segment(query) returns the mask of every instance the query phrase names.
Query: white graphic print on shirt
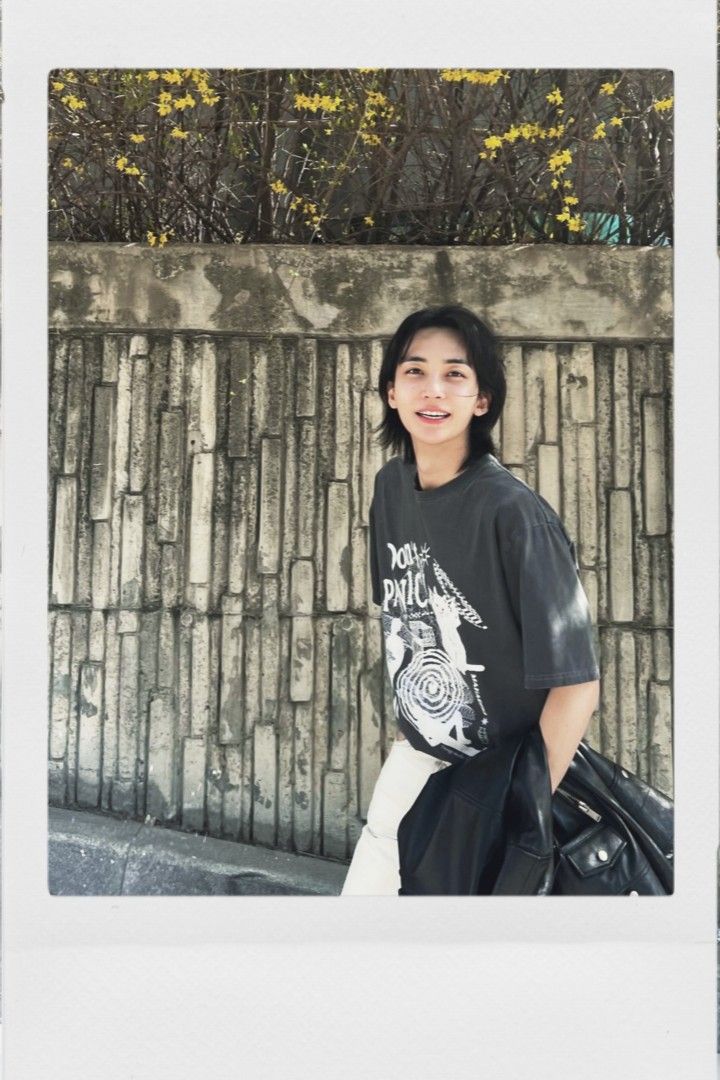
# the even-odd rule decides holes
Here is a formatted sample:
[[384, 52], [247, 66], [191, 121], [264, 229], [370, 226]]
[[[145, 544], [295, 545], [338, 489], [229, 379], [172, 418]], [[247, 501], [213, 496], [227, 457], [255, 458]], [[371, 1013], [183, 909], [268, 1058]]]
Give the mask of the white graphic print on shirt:
[[[448, 746], [467, 756], [475, 755], [487, 742], [487, 718], [480, 693], [477, 673], [485, 670], [484, 665], [469, 663], [460, 631], [464, 621], [484, 631], [486, 624], [431, 555], [427, 544], [419, 548], [410, 541], [398, 547], [387, 541], [392, 577], [383, 578], [382, 621], [385, 638], [387, 667], [394, 690], [393, 703], [398, 719], [403, 718], [415, 728], [429, 746]], [[469, 740], [464, 732], [473, 728], [481, 745]]]

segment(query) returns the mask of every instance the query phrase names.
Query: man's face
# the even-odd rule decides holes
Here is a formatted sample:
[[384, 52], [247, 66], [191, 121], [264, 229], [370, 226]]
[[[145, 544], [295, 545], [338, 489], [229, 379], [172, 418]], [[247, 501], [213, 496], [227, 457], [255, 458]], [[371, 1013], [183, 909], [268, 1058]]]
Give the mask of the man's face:
[[468, 430], [473, 417], [487, 412], [489, 405], [487, 396], [479, 393], [475, 370], [468, 361], [466, 348], [458, 334], [443, 328], [428, 328], [418, 332], [410, 342], [403, 359], [397, 366], [394, 382], [388, 385], [388, 404], [398, 411], [401, 422], [410, 435], [414, 446], [418, 445], [448, 448], [455, 443], [465, 451], [468, 444]]

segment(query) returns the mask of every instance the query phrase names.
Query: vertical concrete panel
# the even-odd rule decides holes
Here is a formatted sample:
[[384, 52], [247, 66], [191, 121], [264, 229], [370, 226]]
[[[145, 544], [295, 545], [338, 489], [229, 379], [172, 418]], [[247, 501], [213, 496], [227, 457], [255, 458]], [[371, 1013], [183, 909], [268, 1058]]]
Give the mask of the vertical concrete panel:
[[228, 532], [228, 588], [231, 594], [242, 594], [244, 590], [246, 561], [247, 537], [246, 522], [248, 515], [248, 467], [246, 462], [234, 462], [232, 468]]
[[577, 423], [589, 423], [594, 421], [595, 417], [594, 358], [592, 343], [579, 343], [571, 345], [566, 383], [567, 387], [570, 410], [570, 418]]
[[191, 712], [191, 733], [193, 737], [201, 737], [206, 734], [209, 724], [210, 702], [210, 629], [208, 616], [203, 615], [195, 615], [192, 631]]
[[580, 564], [586, 567], [595, 567], [598, 559], [597, 535], [598, 531], [597, 508], [598, 493], [597, 489], [596, 434], [594, 426], [580, 426], [578, 430], [578, 555]]
[[149, 363], [146, 356], [136, 356], [133, 361], [131, 393], [130, 433], [129, 490], [133, 493], [144, 492], [148, 476], [148, 385]]
[[50, 699], [50, 757], [60, 761], [66, 754], [70, 700], [71, 619], [69, 612], [57, 612], [54, 623], [52, 646], [52, 665]]
[[144, 530], [144, 500], [142, 495], [124, 495], [123, 500], [122, 539], [120, 573], [120, 603], [125, 608], [140, 608], [143, 600], [143, 552]]
[[106, 521], [96, 521], [93, 527], [92, 582], [92, 607], [97, 610], [103, 610], [110, 606], [110, 577], [111, 555], [111, 524]]
[[175, 788], [175, 724], [174, 693], [170, 688], [152, 692], [149, 705], [148, 746], [148, 771], [146, 805], [146, 811], [152, 818], [162, 821], [171, 821], [175, 816], [176, 793]]
[[281, 445], [279, 440], [262, 438], [261, 443], [261, 471], [259, 527], [257, 550], [257, 569], [259, 574], [273, 574], [278, 571], [281, 536], [280, 514], [281, 486]]
[[349, 475], [352, 432], [351, 427], [351, 375], [350, 352], [347, 342], [336, 345], [335, 356], [335, 390], [334, 415], [335, 419], [334, 462], [334, 478], [338, 480], [347, 480]]
[[613, 484], [617, 487], [629, 487], [631, 479], [631, 464], [632, 460], [630, 418], [631, 413], [630, 402], [630, 381], [628, 352], [626, 348], [619, 347], [614, 350], [613, 381]]
[[103, 611], [92, 611], [89, 615], [88, 658], [92, 661], [103, 662], [105, 654], [105, 617]]
[[77, 801], [82, 806], [96, 808], [100, 802], [102, 730], [103, 690], [103, 668], [101, 663], [85, 662], [80, 666], [78, 752]]
[[77, 473], [79, 466], [81, 436], [82, 438], [83, 410], [84, 369], [83, 340], [72, 339], [69, 346], [65, 422], [65, 439], [62, 471], [66, 474]]
[[291, 579], [290, 612], [295, 615], [313, 615], [313, 600], [314, 596], [313, 577], [314, 577], [312, 561], [299, 559], [293, 561], [291, 568]]
[[177, 681], [175, 659], [175, 644], [176, 640], [175, 625], [175, 617], [172, 611], [162, 610], [159, 614], [158, 645], [158, 674], [157, 683], [159, 688], [168, 689], [175, 689]]
[[613, 760], [617, 760], [619, 749], [618, 736], [619, 712], [617, 645], [617, 632], [611, 628], [602, 628], [600, 635], [601, 648], [600, 665], [601, 676], [600, 685], [601, 696], [600, 741], [599, 749]]
[[198, 337], [193, 343], [192, 356], [190, 360], [188, 376], [188, 415], [187, 452], [191, 455], [215, 450], [216, 440], [216, 396], [217, 362], [215, 343], [209, 337]]
[[160, 605], [161, 601], [161, 567], [162, 549], [157, 540], [157, 527], [155, 523], [147, 523], [144, 532], [144, 606]]
[[294, 716], [294, 776], [293, 807], [293, 837], [296, 850], [300, 852], [312, 852], [312, 830], [313, 802], [319, 799], [319, 792], [314, 791], [312, 776], [313, 769], [312, 702], [295, 705]]
[[637, 734], [637, 674], [634, 632], [630, 631], [621, 631], [618, 636], [618, 667], [619, 717], [618, 731], [619, 763], [632, 772], [636, 772], [638, 767], [637, 756], [638, 743]]
[[635, 632], [636, 660], [636, 683], [637, 687], [636, 702], [637, 758], [637, 774], [644, 779], [649, 779], [651, 773], [649, 745], [650, 741], [648, 704], [649, 698], [649, 686], [653, 676], [653, 655], [651, 635], [645, 632]]
[[228, 559], [228, 523], [231, 499], [231, 485], [230, 464], [224, 454], [219, 453], [215, 455], [215, 468], [212, 531], [212, 555], [209, 609], [216, 611], [220, 608], [223, 595], [227, 591], [229, 570]]
[[338, 612], [347, 610], [349, 599], [349, 574], [350, 564], [349, 531], [350, 521], [349, 494], [347, 484], [330, 482], [327, 489], [326, 587], [326, 609], [331, 612]]
[[336, 770], [343, 770], [348, 768], [348, 748], [350, 717], [349, 656], [349, 631], [352, 620], [346, 616], [340, 619], [334, 620], [332, 630], [329, 727], [330, 767]]
[[54, 336], [51, 341], [51, 366], [48, 417], [48, 469], [51, 478], [62, 470], [64, 453], [64, 444], [67, 366], [69, 343], [66, 337]]
[[251, 386], [252, 374], [250, 360], [250, 347], [247, 339], [233, 338], [229, 346], [229, 387], [227, 452], [230, 458], [244, 458], [249, 454]]
[[188, 584], [208, 585], [210, 580], [213, 490], [214, 484], [214, 453], [196, 453], [192, 459], [191, 502], [190, 512]]
[[670, 625], [671, 617], [671, 599], [672, 565], [670, 546], [668, 539], [663, 537], [654, 538], [649, 542], [651, 561], [652, 595], [652, 624], [662, 628]]
[[254, 726], [253, 741], [253, 824], [252, 835], [255, 843], [273, 846], [276, 841], [277, 771], [277, 734], [274, 724], [259, 723]]
[[115, 441], [115, 388], [110, 386], [96, 386], [94, 390], [93, 428], [90, 491], [90, 517], [95, 521], [109, 521], [112, 509], [113, 481], [113, 449]]
[[244, 726], [243, 637], [243, 618], [240, 612], [223, 614], [222, 619], [222, 647], [219, 724], [219, 743], [224, 744], [237, 744], [242, 741]]
[[282, 340], [277, 337], [272, 337], [262, 346], [266, 354], [264, 403], [263, 410], [263, 427], [259, 429], [261, 434], [273, 436], [280, 436], [282, 431], [285, 395], [292, 392], [291, 384], [287, 376], [287, 369]]
[[533, 488], [537, 488], [537, 457], [536, 448], [543, 438], [543, 400], [544, 378], [544, 353], [542, 349], [531, 347], [523, 347], [523, 378], [525, 441], [524, 461], [527, 469], [527, 481]]
[[139, 647], [138, 634], [122, 634], [120, 649], [120, 675], [118, 725], [118, 754], [117, 777], [113, 785], [112, 798], [112, 809], [117, 812], [135, 814], [135, 781], [138, 751], [137, 739], [138, 731], [138, 691], [139, 669]]
[[224, 772], [221, 750], [214, 741], [209, 741], [207, 748], [206, 793], [206, 804], [207, 826], [209, 834], [213, 836], [219, 836], [222, 829], [222, 813]]
[[672, 749], [672, 704], [671, 689], [669, 685], [651, 682], [649, 689], [650, 758], [651, 768], [651, 783], [665, 793], [672, 796], [673, 790]]
[[670, 681], [672, 677], [672, 649], [671, 632], [664, 630], [655, 630], [652, 635], [653, 645], [653, 674], [656, 681]]
[[356, 617], [352, 617], [347, 633], [348, 637], [348, 822], [348, 835], [349, 843], [353, 848], [359, 837], [362, 826], [360, 815], [360, 797], [358, 777], [361, 745], [360, 718], [360, 686], [364, 665], [364, 646], [363, 619]]
[[243, 755], [242, 746], [226, 745], [224, 749], [226, 765], [226, 779], [223, 792], [223, 823], [222, 828], [223, 836], [232, 840], [240, 840], [242, 828], [242, 805]]
[[547, 500], [559, 515], [561, 511], [560, 462], [559, 446], [555, 445], [540, 444], [538, 448], [538, 474], [537, 478], [538, 484], [537, 489], [540, 495]]
[[503, 414], [503, 461], [509, 465], [523, 465], [525, 461], [525, 393], [522, 348], [518, 345], [507, 345], [503, 350], [505, 361], [507, 392], [506, 403]]
[[120, 652], [121, 638], [118, 633], [116, 612], [109, 612], [107, 616], [104, 670], [104, 700], [101, 805], [105, 811], [112, 808], [112, 787], [117, 768], [118, 738], [118, 699], [120, 676]]
[[261, 662], [261, 629], [259, 620], [253, 618], [245, 620], [244, 629], [244, 703], [245, 725], [244, 747], [248, 748], [244, 755], [243, 765], [244, 771], [241, 795], [242, 803], [242, 837], [249, 842], [252, 838], [253, 793], [252, 780], [253, 757], [252, 752], [252, 736], [255, 725], [259, 722], [261, 714], [261, 684], [260, 680]]
[[353, 352], [353, 366], [351, 404], [351, 428], [352, 434], [349, 487], [351, 517], [350, 522], [350, 576], [349, 605], [355, 611], [360, 611], [365, 607], [367, 592], [368, 557], [367, 548], [367, 528], [363, 521], [360, 504], [362, 484], [361, 461], [363, 417], [362, 401], [363, 397], [362, 373], [359, 369], [357, 356], [359, 349]]
[[578, 475], [577, 425], [572, 414], [573, 401], [576, 379], [573, 362], [574, 358], [568, 346], [561, 346], [558, 350], [560, 367], [559, 374], [560, 398], [560, 436], [562, 499], [562, 518], [570, 537], [577, 537], [579, 516], [578, 499]]
[[[280, 448], [280, 467], [282, 475], [282, 507], [280, 524], [281, 538], [279, 557], [280, 583], [280, 609], [283, 614], [289, 614], [290, 606], [290, 580], [291, 566], [296, 550], [298, 508], [297, 503], [297, 475], [298, 453], [297, 445], [298, 435], [293, 409], [292, 395], [289, 391], [285, 397], [285, 405], [286, 413], [283, 424], [283, 436]], [[294, 383], [294, 356], [288, 355], [286, 359], [286, 377]]]
[[185, 374], [185, 341], [180, 335], [172, 335], [170, 346], [168, 377], [168, 409], [181, 409], [186, 407]]
[[324, 813], [323, 818], [323, 854], [328, 857], [343, 859], [347, 858], [348, 838], [347, 820], [348, 804], [348, 787], [346, 771], [330, 770], [324, 775], [323, 792]]
[[206, 761], [206, 746], [204, 738], [184, 738], [183, 743], [182, 793], [182, 829], [200, 831], [205, 827], [205, 783]]
[[53, 550], [51, 604], [72, 604], [74, 597], [77, 516], [77, 480], [73, 477], [58, 477], [56, 487], [55, 520]]
[[314, 424], [309, 421], [300, 424], [299, 433], [298, 483], [298, 511], [296, 552], [299, 557], [312, 557], [315, 550], [316, 522], [316, 433]]
[[180, 617], [180, 625], [178, 633], [178, 733], [181, 738], [190, 737], [192, 726], [192, 702], [191, 679], [193, 656], [192, 644], [193, 636], [193, 615], [189, 612], [184, 612]]
[[597, 469], [598, 500], [597, 505], [598, 527], [598, 619], [604, 622], [609, 621], [609, 605], [607, 568], [608, 564], [608, 517], [607, 492], [613, 485], [613, 455], [609, 449], [612, 445], [613, 431], [613, 392], [612, 388], [614, 352], [610, 347], [599, 347], [596, 371], [596, 444], [598, 448]]
[[291, 674], [289, 692], [291, 702], [308, 702], [312, 699], [314, 662], [313, 647], [314, 639], [312, 617], [305, 615], [298, 615], [292, 618], [292, 630], [290, 652], [290, 670]]
[[545, 443], [557, 443], [559, 436], [559, 400], [558, 377], [558, 359], [555, 347], [552, 345], [548, 345], [543, 348], [543, 436]]
[[377, 680], [370, 672], [364, 671], [360, 679], [360, 746], [358, 766], [358, 777], [360, 804], [360, 816], [366, 820], [369, 804], [382, 763], [382, 748], [380, 723], [381, 703]]
[[610, 613], [614, 622], [631, 622], [633, 618], [633, 596], [632, 517], [629, 491], [621, 489], [609, 491], [609, 538], [608, 553], [609, 557]]
[[315, 618], [315, 658], [312, 738], [313, 742], [312, 764], [313, 774], [312, 779], [313, 791], [316, 795], [313, 806], [313, 850], [322, 854], [323, 779], [325, 770], [328, 765], [330, 696], [330, 658], [332, 642], [332, 619], [322, 616]]
[[70, 802], [75, 802], [77, 798], [77, 779], [78, 733], [80, 714], [80, 676], [81, 666], [88, 658], [88, 615], [85, 611], [73, 610], [71, 614], [72, 636], [68, 725], [67, 752], [68, 797]]
[[277, 719], [277, 712], [279, 692], [280, 640], [278, 609], [278, 586], [277, 579], [268, 577], [263, 580], [263, 604], [261, 626], [261, 716], [263, 723], [275, 723]]
[[159, 473], [157, 527], [158, 543], [173, 543], [177, 541], [182, 479], [182, 454], [183, 420], [181, 412], [162, 412], [160, 423]]
[[663, 535], [667, 530], [667, 483], [665, 473], [666, 450], [665, 445], [665, 424], [664, 415], [665, 403], [663, 397], [646, 397], [643, 402], [643, 501], [645, 532], [649, 535]]
[[359, 515], [361, 523], [365, 525], [369, 524], [369, 510], [372, 500], [375, 476], [383, 464], [383, 455], [374, 432], [382, 420], [383, 410], [381, 399], [375, 390], [363, 392], [362, 399], [363, 404], [362, 435], [361, 485]]
[[119, 335], [110, 333], [103, 335], [102, 344], [102, 381], [105, 383], [117, 383], [118, 378], [120, 349], [125, 339]]
[[290, 645], [289, 641], [291, 620], [285, 618], [280, 620], [280, 650], [281, 654], [278, 720], [278, 791], [277, 814], [277, 846], [288, 851], [292, 845], [294, 758], [294, 709], [290, 697], [290, 668], [289, 659]]
[[296, 405], [295, 412], [297, 417], [314, 417], [316, 404], [317, 360], [317, 341], [313, 338], [301, 338], [298, 343], [296, 378]]
[[126, 493], [129, 488], [130, 434], [132, 391], [132, 374], [133, 368], [128, 349], [123, 343], [120, 350], [118, 372], [116, 408], [116, 430], [114, 459], [115, 465], [115, 494]]

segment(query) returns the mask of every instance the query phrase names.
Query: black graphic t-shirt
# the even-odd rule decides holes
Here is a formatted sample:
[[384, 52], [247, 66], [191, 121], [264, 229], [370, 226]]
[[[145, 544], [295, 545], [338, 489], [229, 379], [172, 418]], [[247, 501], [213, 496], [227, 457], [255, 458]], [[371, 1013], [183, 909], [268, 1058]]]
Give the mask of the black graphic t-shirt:
[[398, 727], [415, 748], [449, 762], [465, 759], [505, 737], [528, 730], [538, 721], [549, 688], [595, 680], [599, 675], [592, 624], [587, 600], [578, 576], [575, 549], [560, 520], [548, 502], [503, 466], [493, 454], [486, 454], [449, 482], [429, 491], [418, 489], [416, 467], [395, 457], [378, 471], [370, 513], [370, 557], [373, 598], [381, 607], [387, 667], [394, 691], [393, 700]]

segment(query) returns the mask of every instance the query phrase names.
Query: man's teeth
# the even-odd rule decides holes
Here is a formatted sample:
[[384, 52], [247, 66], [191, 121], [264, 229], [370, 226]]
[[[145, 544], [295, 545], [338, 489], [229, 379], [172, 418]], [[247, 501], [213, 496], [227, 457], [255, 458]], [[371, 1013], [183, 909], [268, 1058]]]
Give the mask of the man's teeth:
[[436, 418], [448, 416], [450, 414], [444, 413], [421, 412], [420, 415], [422, 415]]

